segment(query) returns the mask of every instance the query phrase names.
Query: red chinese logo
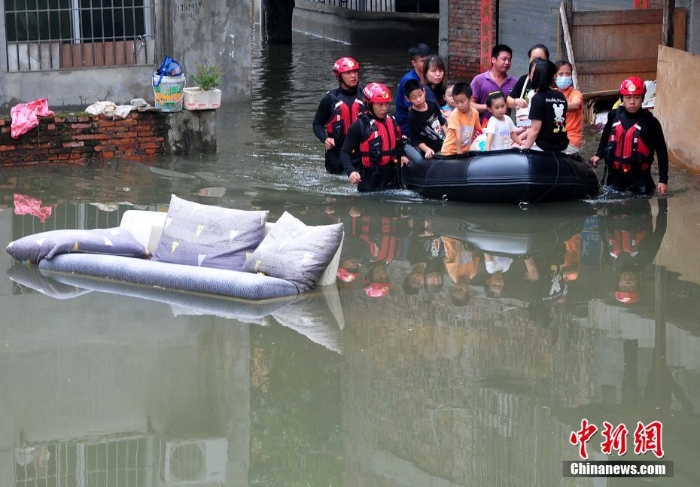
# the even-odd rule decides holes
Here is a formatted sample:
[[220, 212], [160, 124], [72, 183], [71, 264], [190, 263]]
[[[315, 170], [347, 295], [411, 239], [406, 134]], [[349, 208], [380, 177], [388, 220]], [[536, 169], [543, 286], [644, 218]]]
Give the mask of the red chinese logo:
[[613, 450], [617, 451], [619, 456], [625, 455], [627, 448], [627, 436], [628, 430], [624, 424], [620, 424], [613, 430], [612, 424], [605, 421], [603, 424], [605, 429], [601, 432], [605, 439], [601, 444], [601, 453], [611, 455]]
[[658, 458], [662, 458], [664, 455], [662, 444], [662, 424], [658, 420], [645, 425], [639, 421], [634, 433], [634, 441], [635, 445], [634, 450], [635, 454], [644, 454], [650, 451]]
[[[658, 458], [662, 458], [664, 454], [662, 443], [662, 422], [654, 421], [645, 425], [639, 421], [633, 434], [634, 440], [634, 454], [641, 455], [651, 452]], [[624, 422], [615, 426], [604, 420], [601, 434], [604, 440], [600, 445], [602, 454], [611, 455], [615, 451], [618, 456], [624, 456], [627, 451], [627, 440], [628, 430]], [[584, 460], [588, 459], [587, 444], [598, 431], [598, 427], [584, 418], [581, 422], [581, 428], [571, 432], [569, 439], [570, 445], [579, 446], [579, 456]]]
[[596, 432], [599, 429], [594, 425], [588, 423], [587, 419], [581, 419], [581, 426], [580, 430], [571, 433], [569, 440], [572, 445], [579, 445], [579, 456], [583, 459], [588, 459], [588, 455], [586, 447], [587, 443]]

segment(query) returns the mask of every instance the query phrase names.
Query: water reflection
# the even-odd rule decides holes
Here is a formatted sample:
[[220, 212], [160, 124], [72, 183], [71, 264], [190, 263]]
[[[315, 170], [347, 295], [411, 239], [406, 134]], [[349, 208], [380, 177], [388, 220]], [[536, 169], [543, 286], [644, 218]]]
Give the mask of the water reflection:
[[[192, 485], [198, 487], [264, 485], [484, 485], [639, 485], [636, 479], [561, 479], [561, 460], [578, 458], [569, 436], [584, 417], [601, 427], [604, 420], [634, 430], [637, 422], [663, 421], [665, 459], [675, 462], [675, 474], [662, 485], [697, 485], [700, 390], [699, 274], [696, 254], [698, 235], [696, 180], [672, 172], [673, 188], [687, 188], [664, 200], [578, 202], [521, 209], [425, 201], [408, 192], [360, 196], [344, 179], [323, 174], [322, 151], [311, 134], [311, 119], [322, 93], [333, 85], [329, 65], [341, 55], [351, 55], [363, 64], [363, 79], [395, 83], [409, 67], [405, 50], [356, 49], [315, 39], [297, 38], [291, 51], [263, 55], [252, 115], [250, 105], [224, 107], [217, 113], [221, 134], [216, 156], [166, 158], [147, 165], [118, 161], [79, 168], [4, 169], [0, 175], [0, 244], [47, 229], [116, 227], [127, 208], [165, 209], [171, 193], [203, 203], [269, 210], [272, 222], [286, 210], [309, 224], [345, 223], [346, 237], [336, 299], [320, 294], [252, 309], [235, 302], [131, 288], [69, 276], [54, 281], [0, 257], [8, 277], [0, 278], [0, 387], [0, 485]], [[53, 211], [15, 214], [15, 193], [34, 199]], [[634, 272], [639, 290], [619, 289], [620, 273]], [[588, 445], [593, 458], [602, 459], [600, 432]], [[638, 293], [636, 302], [618, 300], [618, 293]], [[288, 98], [273, 104], [272, 92]], [[624, 459], [656, 459], [631, 454]]]

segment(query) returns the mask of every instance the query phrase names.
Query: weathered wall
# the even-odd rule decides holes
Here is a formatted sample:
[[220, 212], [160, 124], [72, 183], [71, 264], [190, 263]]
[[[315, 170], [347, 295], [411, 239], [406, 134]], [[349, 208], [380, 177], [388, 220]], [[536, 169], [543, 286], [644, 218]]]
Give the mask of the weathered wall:
[[134, 98], [144, 98], [153, 104], [154, 98], [151, 83], [152, 72], [157, 68], [164, 54], [169, 54], [183, 65], [187, 75], [193, 73], [198, 62], [218, 63], [224, 72], [225, 82], [222, 88], [224, 101], [249, 99], [251, 95], [251, 56], [252, 0], [206, 0], [188, 4], [155, 0], [157, 41], [155, 66], [68, 69], [53, 71], [7, 72], [4, 2], [0, 2], [0, 89], [0, 109], [7, 109], [20, 102], [26, 102], [39, 98], [47, 98], [52, 109], [68, 106], [86, 106], [97, 100], [111, 100], [118, 104], [127, 103]]
[[697, 117], [690, 115], [700, 112], [700, 99], [691, 95], [697, 92], [697, 88], [700, 83], [700, 56], [659, 45], [658, 50], [657, 81], [657, 95], [654, 113], [661, 123], [663, 128], [669, 150], [669, 154], [672, 164], [685, 168], [694, 173], [700, 174], [700, 161], [696, 158], [700, 151], [700, 140], [697, 136]]
[[[448, 11], [447, 16], [448, 28], [447, 53], [448, 76], [450, 80], [470, 82], [475, 75], [482, 71], [480, 62], [481, 56], [482, 12], [482, 0], [447, 0]], [[483, 26], [491, 29], [489, 43], [494, 43], [496, 39], [495, 19], [489, 18]], [[491, 2], [490, 8], [486, 11], [493, 11], [493, 6], [496, 2]], [[443, 43], [441, 39], [441, 53]]]
[[292, 27], [294, 31], [304, 32], [330, 39], [355, 45], [398, 46], [402, 47], [422, 42], [432, 46], [437, 45], [439, 21], [439, 14], [428, 14], [385, 12], [362, 12], [306, 0], [296, 0], [296, 5], [294, 10]]
[[186, 111], [175, 113], [145, 112], [133, 112], [124, 119], [82, 114], [61, 114], [49, 117], [40, 117], [38, 126], [16, 139], [11, 138], [11, 121], [9, 117], [0, 117], [0, 167], [54, 164], [64, 163], [81, 164], [118, 157], [133, 160], [142, 160], [165, 154], [180, 154], [192, 152], [216, 152], [216, 112], [212, 110], [194, 112]]

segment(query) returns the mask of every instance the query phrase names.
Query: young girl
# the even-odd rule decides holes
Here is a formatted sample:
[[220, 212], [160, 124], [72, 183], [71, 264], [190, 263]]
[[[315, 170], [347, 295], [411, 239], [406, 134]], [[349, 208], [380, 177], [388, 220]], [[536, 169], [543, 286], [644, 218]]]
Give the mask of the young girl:
[[569, 155], [578, 154], [582, 145], [583, 127], [583, 96], [580, 91], [572, 87], [572, 66], [568, 61], [560, 60], [556, 62], [557, 71], [556, 76], [556, 84], [559, 91], [563, 93], [567, 101], [568, 107], [566, 114], [566, 129], [569, 140], [569, 144], [564, 153]]
[[530, 118], [532, 122], [527, 139], [522, 143], [522, 148], [531, 148], [537, 150], [543, 150], [563, 152], [569, 145], [567, 134], [566, 120], [567, 102], [563, 94], [552, 87], [556, 73], [556, 66], [549, 60], [537, 60], [532, 79], [532, 85], [536, 92], [530, 102]]
[[486, 100], [486, 104], [492, 114], [488, 121], [486, 129], [486, 151], [509, 149], [512, 144], [519, 147], [521, 143], [516, 127], [511, 118], [506, 116], [507, 109], [505, 96], [500, 91], [491, 93]]
[[453, 100], [452, 91], [455, 84], [449, 84], [445, 91], [445, 104], [441, 108], [441, 110], [445, 119], [448, 119], [455, 107], [454, 98]]

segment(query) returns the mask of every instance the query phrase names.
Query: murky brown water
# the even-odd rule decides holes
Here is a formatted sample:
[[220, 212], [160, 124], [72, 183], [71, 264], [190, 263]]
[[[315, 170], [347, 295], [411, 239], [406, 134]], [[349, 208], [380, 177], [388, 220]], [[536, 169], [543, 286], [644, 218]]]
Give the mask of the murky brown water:
[[[364, 50], [297, 35], [293, 47], [275, 46], [260, 53], [252, 105], [224, 106], [218, 113], [220, 151], [214, 156], [167, 158], [149, 166], [116, 161], [101, 167], [2, 172], [0, 176], [0, 244], [46, 229], [115, 227], [126, 208], [166, 209], [171, 193], [202, 202], [240, 208], [269, 208], [273, 222], [285, 209], [311, 225], [342, 221], [347, 232], [343, 256], [360, 263], [358, 278], [332, 291], [252, 309], [220, 300], [192, 303], [181, 297], [147, 294], [149, 299], [130, 297], [117, 287], [91, 291], [54, 282], [3, 257], [8, 276], [0, 280], [0, 299], [5, 316], [0, 329], [0, 486], [176, 486], [400, 486], [699, 485], [700, 381], [700, 289], [698, 181], [672, 170], [670, 196], [663, 201], [579, 202], [520, 209], [427, 201], [407, 191], [358, 197], [344, 178], [324, 174], [321, 147], [311, 133], [311, 118], [324, 91], [333, 87], [330, 66], [338, 56], [350, 54], [361, 62], [363, 81], [383, 81], [393, 87], [408, 66], [405, 51]], [[602, 460], [603, 422], [628, 428], [626, 460], [657, 460], [650, 442], [647, 455], [635, 455], [635, 428], [661, 422], [664, 459], [674, 462], [673, 479], [563, 479], [561, 461], [578, 459], [579, 450], [568, 439], [585, 418], [600, 429], [587, 445], [591, 459]], [[621, 272], [630, 270], [639, 281], [639, 301], [625, 306], [615, 299], [616, 283]], [[45, 219], [13, 212], [15, 193], [38, 200], [52, 211]], [[427, 285], [416, 290], [404, 284], [413, 267], [431, 270]], [[372, 282], [386, 284], [386, 297], [369, 298], [364, 290]], [[484, 262], [492, 257], [507, 271], [490, 273]], [[611, 258], [628, 250], [635, 257]]]

